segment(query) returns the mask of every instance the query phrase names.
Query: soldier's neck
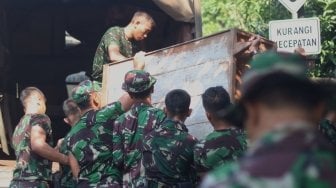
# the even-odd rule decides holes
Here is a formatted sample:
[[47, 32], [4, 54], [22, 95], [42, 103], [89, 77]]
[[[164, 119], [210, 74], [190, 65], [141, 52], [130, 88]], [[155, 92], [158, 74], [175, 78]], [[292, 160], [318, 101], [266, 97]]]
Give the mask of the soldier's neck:
[[221, 130], [228, 129], [232, 127], [229, 123], [222, 121], [215, 121], [217, 122], [213, 122], [212, 124], [214, 128], [214, 130]]
[[132, 32], [132, 25], [128, 24], [130, 25], [127, 25], [124, 29], [124, 33], [126, 40], [131, 41], [133, 39]]
[[143, 103], [147, 104], [152, 105], [151, 97], [147, 97], [143, 99], [134, 99], [134, 103]]

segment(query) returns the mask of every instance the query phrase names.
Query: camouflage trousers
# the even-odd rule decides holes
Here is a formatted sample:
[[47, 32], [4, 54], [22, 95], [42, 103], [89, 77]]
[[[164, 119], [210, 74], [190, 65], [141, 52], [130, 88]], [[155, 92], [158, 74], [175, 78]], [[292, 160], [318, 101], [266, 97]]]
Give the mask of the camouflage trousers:
[[16, 180], [12, 180], [9, 187], [12, 188], [49, 188], [51, 187], [49, 182], [48, 181], [38, 180], [32, 181]]

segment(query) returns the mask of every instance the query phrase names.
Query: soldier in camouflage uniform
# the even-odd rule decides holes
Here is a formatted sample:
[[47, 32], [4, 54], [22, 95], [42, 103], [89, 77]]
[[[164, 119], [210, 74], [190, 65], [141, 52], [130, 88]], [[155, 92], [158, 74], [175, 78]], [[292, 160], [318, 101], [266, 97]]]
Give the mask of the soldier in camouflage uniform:
[[233, 127], [225, 118], [225, 113], [231, 105], [229, 94], [227, 92], [221, 85], [216, 87], [210, 87], [203, 93], [202, 98], [203, 106], [206, 112], [207, 118], [214, 128], [214, 131], [208, 135], [195, 146], [194, 152], [195, 164], [197, 171], [201, 174], [221, 165], [235, 160], [243, 155], [247, 148], [246, 134], [243, 130]]
[[[112, 27], [107, 30], [103, 36], [97, 48], [95, 56], [93, 62], [93, 70], [92, 75], [93, 79], [102, 82], [103, 65], [109, 63], [119, 61], [133, 56], [136, 49], [133, 41], [139, 41], [144, 40], [155, 25], [153, 18], [148, 14], [144, 12], [138, 11], [134, 15], [131, 21], [125, 28], [117, 27]], [[135, 55], [138, 56], [144, 56], [144, 52], [140, 52]]]
[[50, 186], [51, 176], [51, 168], [52, 160], [64, 164], [68, 164], [68, 157], [58, 152], [50, 146], [53, 145], [51, 123], [49, 117], [45, 115], [46, 107], [45, 103], [46, 101], [44, 94], [37, 88], [33, 87], [28, 87], [21, 92], [20, 99], [24, 107], [25, 114], [21, 119], [14, 132], [12, 141], [16, 156], [16, 166], [13, 173], [13, 179], [11, 182], [10, 187], [14, 188], [31, 187], [35, 187], [42, 188]]
[[189, 109], [190, 101], [190, 96], [186, 91], [177, 89], [171, 91], [166, 95], [165, 102], [165, 110], [167, 117], [160, 125], [159, 127], [145, 136], [143, 147], [143, 164], [145, 168], [146, 179], [148, 188], [171, 187], [178, 187], [183, 185], [186, 187], [191, 187], [195, 186], [196, 178], [196, 174], [193, 165], [193, 147], [196, 143], [197, 139], [188, 133], [188, 130], [184, 122], [191, 113], [191, 109]]
[[72, 128], [65, 138], [67, 146], [66, 151], [69, 151], [70, 163], [72, 172], [77, 180], [77, 187], [120, 187], [121, 181], [121, 174], [120, 167], [116, 166], [118, 157], [112, 150], [114, 141], [112, 135], [112, 122], [120, 115], [132, 105], [132, 101], [127, 93], [118, 100], [100, 109], [100, 93], [101, 88], [98, 82], [88, 80], [80, 83], [72, 92], [72, 98], [77, 104], [81, 111], [81, 118]]
[[[65, 122], [72, 127], [73, 126], [78, 122], [81, 116], [81, 113], [79, 108], [75, 102], [72, 99], [68, 99], [64, 101], [63, 106], [63, 111], [66, 117], [64, 119]], [[60, 177], [60, 183], [61, 187], [67, 188], [71, 188], [75, 187], [76, 183], [73, 177], [70, 166], [68, 165], [60, 165], [61, 174]], [[60, 152], [67, 155], [69, 151], [67, 149], [67, 144], [69, 137], [65, 137], [62, 142], [59, 149]]]
[[242, 97], [236, 108], [244, 109], [244, 123], [248, 135], [254, 147], [250, 148], [246, 155], [237, 162], [221, 167], [210, 173], [203, 182], [201, 187], [259, 187], [257, 188], [280, 187], [292, 188], [301, 187], [336, 187], [336, 161], [335, 152], [332, 147], [324, 137], [320, 135], [316, 129], [316, 125], [323, 113], [323, 101], [325, 96], [322, 88], [305, 77], [305, 69], [300, 60], [296, 56], [292, 55], [282, 56], [273, 52], [257, 55], [251, 63], [251, 70], [244, 76], [242, 88]]
[[336, 92], [334, 91], [335, 89], [335, 84], [334, 84], [330, 87], [333, 87], [333, 89], [331, 92], [332, 96], [328, 103], [328, 111], [326, 117], [321, 121], [319, 125], [319, 129], [326, 138], [336, 147]]
[[141, 162], [142, 158], [142, 143], [143, 137], [154, 129], [165, 117], [164, 112], [160, 109], [156, 108], [151, 105], [151, 93], [153, 92], [156, 79], [146, 72], [145, 71], [133, 70], [126, 73], [124, 82], [122, 87], [135, 101], [135, 103], [130, 110], [118, 118], [115, 122], [115, 126], [113, 136], [115, 140], [120, 140], [120, 144], [115, 144], [114, 152], [119, 152], [123, 159], [123, 183], [124, 187], [145, 187], [144, 169]]

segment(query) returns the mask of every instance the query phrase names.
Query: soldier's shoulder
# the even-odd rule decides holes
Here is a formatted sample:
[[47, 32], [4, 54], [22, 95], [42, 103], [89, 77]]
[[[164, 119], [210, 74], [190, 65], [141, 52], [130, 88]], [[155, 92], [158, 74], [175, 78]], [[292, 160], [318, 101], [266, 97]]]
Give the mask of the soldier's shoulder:
[[108, 28], [106, 32], [107, 33], [118, 33], [122, 32], [123, 28], [118, 26], [115, 26]]
[[51, 124], [51, 120], [50, 120], [49, 116], [48, 116], [45, 114], [32, 114], [31, 117], [30, 122], [33, 123], [40, 123], [47, 124]]

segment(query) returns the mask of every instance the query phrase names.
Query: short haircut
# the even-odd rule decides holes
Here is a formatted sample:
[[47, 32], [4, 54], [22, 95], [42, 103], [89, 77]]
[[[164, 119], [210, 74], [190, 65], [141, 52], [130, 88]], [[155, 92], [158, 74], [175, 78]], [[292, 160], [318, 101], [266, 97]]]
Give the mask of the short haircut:
[[136, 93], [130, 92], [128, 92], [128, 93], [132, 99], [144, 99], [148, 97], [152, 94], [154, 89], [154, 85], [152, 86], [146, 90], [141, 92]]
[[81, 110], [89, 108], [91, 104], [90, 101], [91, 103], [91, 99], [92, 95], [90, 94], [88, 94], [85, 100], [81, 101], [82, 102], [77, 103], [77, 105]]
[[152, 28], [156, 26], [156, 24], [153, 18], [147, 13], [143, 11], [139, 11], [135, 12], [133, 16], [131, 21], [132, 23], [136, 22], [138, 18], [143, 18], [149, 22], [151, 24]]
[[80, 114], [80, 110], [77, 104], [72, 99], [68, 99], [64, 101], [63, 104], [63, 111], [65, 115], [65, 116], [74, 115], [78, 115]]
[[39, 94], [43, 99], [45, 102], [46, 100], [46, 99], [42, 91], [35, 87], [26, 87], [25, 89], [21, 91], [20, 98], [20, 100], [23, 106], [26, 108], [26, 102], [29, 97], [35, 93]]
[[241, 102], [258, 102], [266, 105], [271, 108], [292, 107], [298, 107], [304, 110], [313, 110], [319, 103], [323, 101], [325, 94], [319, 84], [313, 82], [306, 78], [299, 78], [290, 74], [279, 71], [264, 76], [256, 81], [252, 85], [248, 87], [241, 99]]
[[174, 116], [177, 115], [183, 115], [187, 113], [188, 113], [191, 99], [189, 94], [184, 90], [180, 89], [176, 89], [171, 91], [166, 95], [165, 99], [165, 103], [167, 111], [169, 111], [170, 114]]
[[215, 87], [211, 87], [206, 90], [202, 95], [202, 101], [205, 111], [211, 114], [220, 119], [223, 119], [219, 112], [224, 111], [229, 107], [231, 106], [230, 97], [227, 91], [221, 86], [217, 86]]

